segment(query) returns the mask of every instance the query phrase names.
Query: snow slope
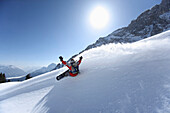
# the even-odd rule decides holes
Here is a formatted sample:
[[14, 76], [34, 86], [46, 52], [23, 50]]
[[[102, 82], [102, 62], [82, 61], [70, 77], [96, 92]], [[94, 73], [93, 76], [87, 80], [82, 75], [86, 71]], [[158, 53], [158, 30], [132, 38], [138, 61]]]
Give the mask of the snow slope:
[[69, 77], [65, 78], [60, 81], [56, 81], [55, 77], [67, 69], [66, 67], [41, 75], [7, 88], [0, 90], [0, 113], [70, 113], [170, 113], [170, 29], [169, 31], [162, 33], [144, 40], [140, 41], [130, 44], [111, 44], [92, 49], [85, 52], [81, 54], [84, 58], [80, 67], [81, 73], [76, 77]]

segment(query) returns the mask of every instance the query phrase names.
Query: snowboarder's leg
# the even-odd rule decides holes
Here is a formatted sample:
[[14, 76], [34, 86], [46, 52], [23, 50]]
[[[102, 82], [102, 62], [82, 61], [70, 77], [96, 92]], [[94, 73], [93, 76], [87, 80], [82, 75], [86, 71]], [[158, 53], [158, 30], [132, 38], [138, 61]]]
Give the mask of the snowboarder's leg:
[[58, 80], [59, 80], [65, 77], [70, 75], [69, 72], [69, 70], [66, 71], [55, 78]]
[[67, 77], [65, 76], [70, 76], [69, 70], [67, 70], [64, 76]]

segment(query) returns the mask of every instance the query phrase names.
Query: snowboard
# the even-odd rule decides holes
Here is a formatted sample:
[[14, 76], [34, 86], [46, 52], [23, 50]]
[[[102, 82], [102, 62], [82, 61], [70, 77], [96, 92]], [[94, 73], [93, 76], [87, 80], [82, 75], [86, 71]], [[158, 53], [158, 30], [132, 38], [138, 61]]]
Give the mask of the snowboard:
[[69, 70], [68, 70], [63, 73], [57, 76], [56, 79], [59, 80], [69, 75], [65, 74], [69, 72]]

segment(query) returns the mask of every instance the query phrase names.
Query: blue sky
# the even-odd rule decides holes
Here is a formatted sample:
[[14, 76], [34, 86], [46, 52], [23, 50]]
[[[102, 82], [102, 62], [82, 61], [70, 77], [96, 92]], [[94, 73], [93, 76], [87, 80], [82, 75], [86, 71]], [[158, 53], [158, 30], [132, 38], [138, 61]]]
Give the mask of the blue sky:
[[[90, 44], [95, 42], [98, 38], [106, 36], [115, 30], [119, 28], [127, 26], [131, 21], [144, 11], [161, 2], [161, 0], [0, 0], [0, 41], [1, 45], [0, 50], [0, 64], [5, 65], [13, 65], [17, 66], [21, 68], [39, 66], [46, 66], [51, 63], [59, 63], [58, 57], [61, 55], [66, 59], [70, 58], [73, 55], [78, 53], [84, 49]], [[89, 20], [90, 14], [94, 8], [98, 6], [98, 5], [102, 6], [108, 10], [110, 17], [110, 21], [104, 28], [100, 29], [96, 29], [91, 26]]]

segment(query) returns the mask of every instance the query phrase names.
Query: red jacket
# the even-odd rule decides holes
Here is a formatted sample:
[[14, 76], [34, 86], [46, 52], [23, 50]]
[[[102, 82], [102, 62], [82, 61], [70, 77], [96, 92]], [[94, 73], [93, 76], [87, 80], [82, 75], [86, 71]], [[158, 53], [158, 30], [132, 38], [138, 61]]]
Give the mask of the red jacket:
[[[63, 61], [61, 62], [69, 68], [69, 70], [72, 70], [70, 65], [69, 67], [66, 62], [67, 61]], [[78, 73], [76, 74], [72, 74], [74, 73], [69, 72], [70, 76], [74, 77], [78, 75]], [[80, 59], [78, 62], [78, 65], [80, 65], [81, 61]]]

